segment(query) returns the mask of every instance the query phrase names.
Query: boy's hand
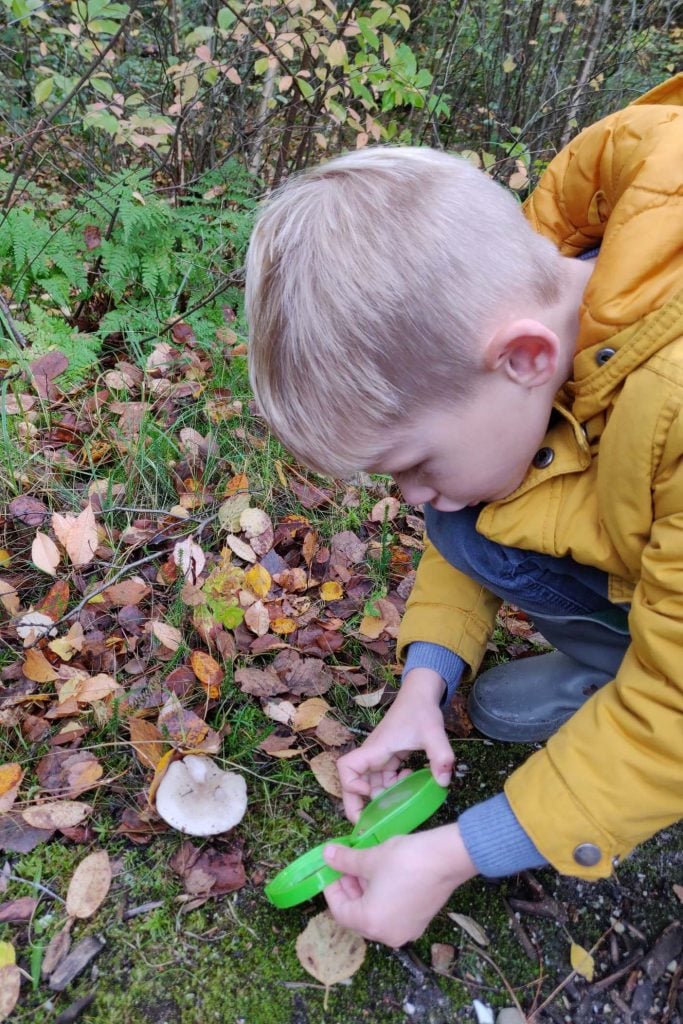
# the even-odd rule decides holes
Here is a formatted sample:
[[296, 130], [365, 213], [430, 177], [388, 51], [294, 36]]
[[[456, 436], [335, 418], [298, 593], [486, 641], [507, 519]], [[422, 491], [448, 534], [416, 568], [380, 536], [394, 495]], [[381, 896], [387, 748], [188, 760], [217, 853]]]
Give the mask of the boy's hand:
[[326, 863], [337, 870], [344, 872], [343, 876], [325, 889], [324, 894], [333, 916], [340, 924], [374, 940], [395, 948], [419, 937], [456, 888], [477, 874], [477, 870], [472, 862], [461, 838], [458, 825], [454, 823], [424, 832], [394, 838], [378, 846], [365, 850], [356, 850], [332, 843], [323, 851]]
[[351, 822], [356, 822], [366, 800], [375, 796], [405, 774], [401, 769], [402, 760], [411, 751], [424, 750], [429, 760], [432, 772], [439, 785], [448, 786], [455, 758], [445, 731], [442, 714], [439, 705], [444, 686], [443, 679], [434, 670], [416, 668], [408, 673], [394, 702], [384, 718], [362, 745], [339, 759], [337, 766], [342, 789], [345, 812]]

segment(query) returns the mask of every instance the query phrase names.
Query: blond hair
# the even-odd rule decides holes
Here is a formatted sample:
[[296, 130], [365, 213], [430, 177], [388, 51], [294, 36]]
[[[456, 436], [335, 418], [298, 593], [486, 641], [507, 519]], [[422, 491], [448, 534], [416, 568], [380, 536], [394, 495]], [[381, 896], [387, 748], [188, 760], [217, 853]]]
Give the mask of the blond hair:
[[536, 303], [550, 304], [558, 298], [557, 248], [530, 228], [514, 196], [463, 159], [427, 148], [375, 147], [338, 157], [290, 180], [265, 202], [250, 242], [246, 279], [246, 307], [250, 330], [250, 377], [257, 403], [271, 429], [302, 462], [319, 471], [342, 477], [373, 464], [378, 453], [387, 447], [387, 432], [407, 426], [412, 415], [473, 395], [480, 375], [479, 349], [491, 318], [525, 294]]

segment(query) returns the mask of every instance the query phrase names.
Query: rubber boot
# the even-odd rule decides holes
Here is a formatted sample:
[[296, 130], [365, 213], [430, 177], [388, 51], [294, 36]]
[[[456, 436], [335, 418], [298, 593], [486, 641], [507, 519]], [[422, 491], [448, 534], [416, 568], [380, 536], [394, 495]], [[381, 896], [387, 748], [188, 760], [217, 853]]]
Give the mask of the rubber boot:
[[538, 742], [546, 740], [566, 721], [601, 687], [614, 678], [630, 642], [626, 613], [615, 607], [603, 616], [532, 617], [536, 628], [557, 651], [501, 664], [485, 672], [476, 681], [469, 697], [469, 717], [477, 729], [490, 738], [512, 742]]

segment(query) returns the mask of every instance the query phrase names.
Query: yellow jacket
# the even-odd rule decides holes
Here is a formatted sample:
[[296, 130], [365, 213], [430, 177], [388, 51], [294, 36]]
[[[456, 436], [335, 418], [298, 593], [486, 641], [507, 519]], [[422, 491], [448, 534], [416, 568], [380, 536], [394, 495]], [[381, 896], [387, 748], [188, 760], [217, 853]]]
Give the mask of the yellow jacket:
[[[683, 73], [624, 109], [581, 132], [551, 163], [524, 209], [533, 226], [571, 256], [600, 243], [601, 248], [580, 313], [579, 344], [571, 378], [556, 397], [557, 420], [542, 443], [556, 452], [547, 468], [530, 468], [520, 487], [505, 499], [485, 506], [478, 517], [477, 531], [496, 542], [576, 560], [608, 572], [610, 600], [630, 603], [629, 624], [632, 641], [618, 674], [508, 779], [504, 789], [516, 816], [541, 853], [561, 872], [594, 879], [610, 874], [613, 864], [639, 843], [683, 816]], [[413, 640], [432, 641], [457, 652], [477, 674], [499, 603], [497, 598], [449, 565], [431, 545], [426, 548], [399, 635], [399, 656]], [[575, 847], [592, 842], [603, 852], [598, 865], [580, 868], [572, 857]]]

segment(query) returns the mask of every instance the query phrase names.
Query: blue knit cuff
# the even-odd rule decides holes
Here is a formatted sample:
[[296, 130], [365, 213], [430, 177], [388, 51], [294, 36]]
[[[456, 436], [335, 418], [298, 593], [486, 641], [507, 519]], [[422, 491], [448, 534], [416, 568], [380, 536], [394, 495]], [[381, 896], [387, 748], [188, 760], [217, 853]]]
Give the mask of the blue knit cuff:
[[500, 877], [518, 873], [524, 870], [546, 866], [547, 862], [519, 823], [504, 792], [466, 810], [457, 820], [463, 841], [472, 860], [481, 874], [487, 877]]
[[460, 656], [444, 646], [425, 641], [415, 641], [409, 645], [402, 676], [403, 679], [410, 670], [417, 668], [427, 668], [435, 671], [443, 678], [446, 684], [446, 690], [440, 702], [442, 709], [448, 707], [454, 696], [466, 664]]

